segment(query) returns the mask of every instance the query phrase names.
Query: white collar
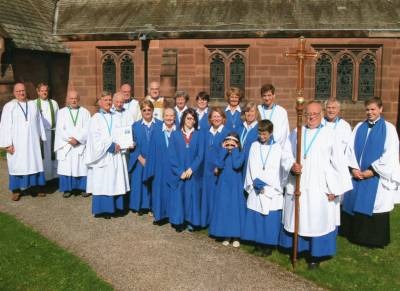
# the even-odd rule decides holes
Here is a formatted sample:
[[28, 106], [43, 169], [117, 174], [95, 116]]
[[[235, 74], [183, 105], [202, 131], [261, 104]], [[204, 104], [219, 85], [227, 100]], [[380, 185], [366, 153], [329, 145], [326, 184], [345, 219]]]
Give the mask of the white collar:
[[155, 123], [155, 119], [153, 117], [152, 120], [150, 122], [146, 122], [143, 118], [142, 120], [142, 124], [143, 124], [149, 127], [149, 125], [150, 127], [152, 123]]
[[181, 130], [184, 135], [186, 135], [186, 137], [189, 137], [191, 133], [195, 130], [193, 126], [193, 128], [188, 131], [189, 132], [184, 131], [183, 127]]
[[178, 110], [180, 109], [176, 106], [173, 108], [179, 113], [177, 114], [181, 114], [187, 109], [189, 108], [185, 105], [185, 106], [182, 110]]
[[201, 116], [202, 116], [206, 113], [208, 113], [208, 107], [207, 107], [202, 111], [201, 112], [199, 108], [196, 109], [196, 113]]
[[222, 123], [215, 131], [214, 128], [211, 126], [209, 130], [211, 134], [212, 133], [214, 135], [218, 133], [222, 133], [220, 132], [223, 130], [224, 126]]
[[374, 125], [379, 121], [381, 117], [380, 116], [374, 121], [369, 121], [368, 119], [368, 123], [372, 125]]
[[[232, 109], [230, 105], [228, 105], [225, 110], [226, 111], [231, 111], [231, 109]], [[241, 112], [241, 110], [240, 106], [237, 106], [235, 110], [236, 111]]]
[[249, 130], [253, 128], [257, 125], [258, 121], [256, 120], [254, 121], [249, 125], [247, 125], [247, 122], [243, 122], [243, 126], [248, 130]]
[[[168, 128], [166, 126], [164, 122], [162, 125], [162, 131], [165, 131], [170, 132], [166, 129]], [[177, 125], [173, 124], [171, 132], [176, 130], [176, 126]]]

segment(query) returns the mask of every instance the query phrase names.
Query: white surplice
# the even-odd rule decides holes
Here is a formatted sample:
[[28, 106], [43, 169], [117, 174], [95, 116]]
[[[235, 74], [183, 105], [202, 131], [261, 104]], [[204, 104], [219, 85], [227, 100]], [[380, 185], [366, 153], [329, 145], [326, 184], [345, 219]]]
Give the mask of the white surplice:
[[271, 109], [267, 109], [262, 105], [258, 105], [258, 109], [262, 120], [269, 120], [273, 123], [274, 127], [273, 132], [274, 140], [279, 143], [284, 148], [290, 131], [289, 126], [288, 115], [286, 110], [281, 106], [275, 103]]
[[[269, 214], [270, 211], [279, 210], [283, 207], [283, 186], [282, 182], [286, 180], [286, 177], [292, 167], [294, 160], [290, 152], [282, 150], [282, 148], [278, 142], [271, 145], [263, 144], [256, 140], [251, 146], [249, 156], [246, 173], [244, 188], [249, 195], [247, 201], [247, 207], [250, 209], [265, 215]], [[262, 193], [257, 194], [253, 186], [253, 181], [258, 178], [267, 184], [264, 188]]]
[[[89, 111], [82, 107], [76, 109], [72, 109], [65, 107], [58, 111], [56, 127], [55, 146], [54, 146], [58, 162], [57, 174], [60, 175], [75, 177], [80, 177], [87, 176], [87, 167], [84, 158], [89, 124], [91, 116]], [[71, 137], [75, 138], [80, 143], [74, 146], [68, 143]], [[73, 117], [76, 121], [76, 125], [74, 125]]]
[[[35, 102], [34, 101], [20, 102], [19, 103], [15, 98], [4, 105], [0, 125], [0, 147], [4, 148], [13, 145], [16, 153], [12, 154], [7, 153], [8, 170], [10, 175], [29, 175], [43, 172], [43, 161], [41, 156], [40, 143], [40, 139], [45, 142], [46, 136], [42, 121]], [[26, 119], [23, 110], [26, 111], [26, 104], [28, 110]]]
[[[51, 146], [51, 135], [52, 131], [55, 131], [55, 126], [53, 129], [51, 126], [51, 112], [49, 102], [52, 102], [53, 107], [54, 111], [54, 117], [56, 122], [59, 108], [57, 102], [51, 99], [46, 100], [40, 100], [41, 116], [42, 120], [45, 130], [46, 136], [46, 140], [43, 144], [43, 148], [44, 158], [43, 163], [46, 181], [51, 180], [57, 177], [57, 160], [52, 160], [51, 157], [53, 150]], [[36, 105], [38, 99], [34, 100]]]
[[341, 148], [343, 149], [343, 153], [344, 153], [347, 145], [351, 137], [352, 132], [350, 124], [348, 122], [341, 118], [340, 117], [337, 121], [331, 122], [330, 122], [325, 119], [323, 119], [322, 124], [325, 126], [333, 129], [339, 140]]
[[126, 160], [121, 152], [117, 153], [106, 152], [113, 143], [113, 132], [120, 121], [120, 117], [112, 113], [102, 113], [98, 112], [91, 118], [90, 122], [86, 147], [85, 161], [89, 168], [87, 178], [87, 193], [91, 193], [94, 195], [102, 195], [113, 196], [126, 194], [126, 192], [130, 190], [129, 183], [129, 178], [127, 168]]
[[126, 117], [130, 124], [128, 125], [131, 125], [142, 118], [139, 102], [137, 100], [133, 99], [129, 102], [124, 104], [123, 107], [126, 111], [126, 113], [124, 113], [128, 116]]
[[[299, 235], [309, 237], [316, 237], [325, 235], [335, 230], [340, 223], [340, 211], [339, 196], [341, 195], [352, 188], [351, 178], [348, 169], [346, 161], [340, 147], [339, 141], [331, 128], [323, 126], [316, 137], [309, 150], [305, 159], [304, 137], [307, 133], [306, 142], [308, 147], [319, 128], [309, 129], [305, 134], [306, 127], [302, 127], [302, 150], [301, 163], [303, 167], [301, 177], [300, 188], [301, 194], [300, 198]], [[292, 233], [294, 230], [294, 197], [296, 176], [290, 174], [288, 179], [287, 190], [284, 200], [283, 222], [285, 230]], [[297, 130], [295, 129], [290, 136], [293, 157], [296, 157], [296, 140]], [[327, 194], [333, 194], [338, 196], [334, 201], [328, 201]]]
[[[399, 152], [399, 140], [396, 129], [393, 124], [385, 121], [386, 129], [386, 139], [384, 145], [384, 151], [381, 157], [372, 163], [372, 167], [380, 176], [374, 206], [373, 213], [378, 213], [389, 212], [394, 208], [394, 204], [400, 202], [400, 175]], [[359, 167], [355, 154], [354, 143], [357, 131], [362, 123], [361, 121], [354, 129], [347, 148], [346, 153], [348, 159], [349, 167], [359, 169]]]

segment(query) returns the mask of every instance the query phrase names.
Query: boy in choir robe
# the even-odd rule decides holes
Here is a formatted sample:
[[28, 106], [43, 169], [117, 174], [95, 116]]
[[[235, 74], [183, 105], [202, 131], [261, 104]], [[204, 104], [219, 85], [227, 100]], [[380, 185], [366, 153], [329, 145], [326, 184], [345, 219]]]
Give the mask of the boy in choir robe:
[[216, 161], [216, 166], [218, 169], [218, 179], [215, 198], [214, 209], [209, 228], [209, 235], [223, 240], [222, 244], [227, 247], [232, 239], [232, 246], [236, 248], [240, 247], [239, 239], [242, 233], [246, 210], [246, 202], [243, 190], [243, 186], [242, 169], [244, 161], [244, 154], [241, 152], [239, 136], [236, 132], [231, 132], [226, 136], [220, 149]]
[[[352, 188], [350, 176], [337, 138], [332, 129], [321, 124], [322, 116], [322, 105], [315, 101], [310, 101], [306, 106], [305, 114], [306, 118], [306, 126], [302, 126], [302, 143], [301, 164], [293, 163], [289, 177], [284, 198], [283, 221], [283, 227], [280, 234], [280, 246], [291, 249], [294, 229], [294, 215], [295, 201], [294, 196], [296, 181], [296, 175], [301, 173], [299, 202], [301, 206], [299, 215], [298, 252], [305, 252], [309, 255], [307, 259], [310, 269], [319, 267], [320, 261], [325, 257], [330, 257], [336, 254], [336, 243], [337, 229], [340, 224], [340, 205], [339, 196]], [[290, 136], [292, 156], [296, 157], [297, 137], [297, 129], [295, 129]]]
[[38, 196], [44, 196], [42, 187], [46, 182], [43, 167], [43, 163], [40, 146], [40, 140], [45, 141], [46, 137], [40, 113], [34, 101], [28, 101], [26, 96], [25, 85], [21, 83], [14, 84], [13, 92], [15, 99], [7, 102], [3, 108], [0, 124], [0, 148], [5, 148], [7, 152], [7, 161], [9, 176], [9, 188], [12, 193], [12, 201], [18, 201], [21, 195], [25, 194], [29, 191], [33, 194], [38, 194]]
[[187, 103], [189, 100], [189, 96], [187, 92], [182, 90], [177, 90], [174, 97], [175, 102], [175, 106], [174, 108], [176, 117], [175, 122], [177, 128], [181, 127], [180, 126], [180, 121], [182, 117], [183, 113], [188, 107], [187, 108]]
[[341, 231], [351, 242], [365, 246], [382, 248], [390, 243], [390, 212], [394, 207], [395, 197], [398, 191], [400, 183], [399, 141], [395, 126], [385, 120], [382, 115], [383, 107], [381, 99], [377, 96], [365, 101], [365, 106], [367, 118], [365, 121], [358, 123], [353, 132], [347, 148], [348, 163], [352, 175], [353, 189], [345, 194], [342, 210], [342, 224]]
[[[150, 162], [158, 163], [159, 162], [150, 156], [156, 153], [152, 150], [151, 143], [155, 134], [162, 126], [162, 122], [159, 120], [153, 117], [153, 103], [147, 100], [143, 100], [140, 104], [142, 119], [136, 122], [132, 126], [132, 131], [134, 132], [136, 145], [134, 149], [130, 151], [129, 162], [128, 168], [131, 178], [131, 191], [129, 197], [129, 208], [140, 215], [151, 210], [151, 181], [150, 177], [152, 166]], [[152, 215], [150, 211], [149, 215]]]
[[198, 114], [199, 126], [198, 130], [208, 130], [210, 127], [208, 116], [208, 103], [210, 99], [210, 97], [208, 93], [204, 91], [202, 91], [197, 94], [196, 99], [197, 106], [196, 113]]
[[166, 101], [164, 97], [160, 96], [160, 83], [154, 81], [149, 84], [148, 90], [149, 94], [149, 95], [145, 97], [145, 101], [146, 100], [150, 101], [153, 105], [154, 109], [153, 113], [153, 117], [157, 119], [162, 121], [163, 113], [163, 111], [166, 106]]
[[96, 216], [102, 216], [108, 220], [113, 215], [124, 210], [124, 196], [130, 188], [129, 183], [129, 177], [127, 169], [126, 160], [121, 152], [121, 148], [117, 141], [119, 138], [116, 134], [116, 125], [119, 121], [117, 116], [111, 111], [112, 103], [112, 98], [111, 93], [104, 91], [99, 101], [100, 111], [94, 114], [90, 121], [86, 146], [85, 160], [88, 167], [87, 184], [87, 193], [92, 193], [92, 213]]
[[202, 132], [197, 130], [198, 124], [197, 114], [194, 109], [188, 108], [183, 114], [180, 124], [180, 128], [173, 132], [170, 139], [170, 160], [172, 167], [172, 178], [169, 182], [171, 189], [171, 196], [169, 208], [169, 221], [175, 227], [177, 231], [181, 231], [187, 227], [189, 231], [193, 231], [194, 227], [200, 226], [201, 222], [200, 220], [201, 188], [201, 172], [204, 153], [204, 140]]
[[131, 124], [141, 119], [141, 115], [139, 102], [133, 97], [132, 96], [132, 88], [130, 84], [126, 83], [121, 85], [120, 90], [118, 93], [122, 94], [123, 98], [123, 107], [126, 111], [126, 113], [131, 121], [132, 122]]
[[41, 114], [42, 121], [45, 129], [46, 137], [46, 141], [41, 143], [41, 147], [43, 162], [44, 169], [46, 181], [50, 181], [57, 178], [57, 162], [56, 155], [54, 149], [55, 135], [57, 116], [59, 108], [57, 102], [54, 100], [49, 98], [49, 86], [43, 83], [39, 83], [36, 89], [38, 97], [35, 101], [38, 109]]
[[241, 118], [241, 114], [240, 101], [241, 101], [243, 97], [240, 88], [235, 87], [231, 87], [226, 93], [226, 97], [228, 104], [228, 105], [225, 110], [226, 114], [226, 125], [225, 125], [229, 131], [237, 131], [241, 125], [242, 123]]
[[216, 193], [216, 188], [218, 177], [218, 170], [215, 162], [218, 156], [218, 153], [223, 141], [229, 132], [225, 127], [226, 117], [224, 110], [220, 107], [216, 107], [211, 109], [208, 116], [209, 122], [211, 126], [208, 131], [204, 131], [204, 158], [202, 178], [201, 212], [201, 227], [207, 227], [210, 223], [214, 209], [214, 205]]
[[275, 95], [275, 87], [271, 84], [264, 84], [261, 88], [261, 92], [262, 104], [257, 106], [262, 120], [270, 120], [274, 125], [274, 132], [273, 136], [276, 142], [280, 143], [283, 148], [289, 135], [289, 124], [287, 111], [281, 106], [275, 103], [276, 96]]
[[284, 183], [293, 163], [293, 158], [291, 154], [284, 151], [279, 143], [275, 142], [272, 135], [274, 126], [270, 120], [262, 120], [258, 122], [258, 140], [252, 143], [250, 150], [249, 155], [245, 179], [244, 189], [248, 193], [247, 204], [247, 209], [244, 226], [241, 239], [256, 242], [256, 250], [261, 252], [264, 256], [268, 256], [272, 254], [272, 249], [277, 247], [279, 243], [279, 236], [282, 218], [283, 196], [283, 191]]
[[57, 174], [59, 175], [59, 191], [64, 192], [63, 197], [68, 198], [76, 191], [81, 192], [83, 197], [87, 197], [90, 195], [86, 193], [87, 181], [87, 168], [84, 157], [85, 153], [88, 130], [91, 116], [88, 110], [79, 106], [80, 97], [77, 91], [72, 90], [67, 93], [66, 106], [59, 111], [57, 117], [55, 143], [54, 147], [58, 162]]

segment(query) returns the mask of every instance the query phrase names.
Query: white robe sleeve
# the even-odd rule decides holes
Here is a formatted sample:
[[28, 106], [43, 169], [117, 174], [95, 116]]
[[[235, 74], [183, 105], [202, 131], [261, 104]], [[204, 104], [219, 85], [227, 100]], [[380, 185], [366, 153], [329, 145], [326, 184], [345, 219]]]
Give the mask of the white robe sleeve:
[[360, 167], [356, 158], [354, 146], [355, 138], [357, 131], [359, 127], [362, 123], [358, 123], [354, 129], [351, 135], [345, 151], [346, 160], [347, 160], [348, 167], [355, 169], [360, 169]]
[[10, 146], [13, 145], [12, 136], [12, 113], [15, 107], [16, 102], [9, 102], [3, 107], [3, 111], [1, 116], [0, 127], [0, 148], [5, 148]]

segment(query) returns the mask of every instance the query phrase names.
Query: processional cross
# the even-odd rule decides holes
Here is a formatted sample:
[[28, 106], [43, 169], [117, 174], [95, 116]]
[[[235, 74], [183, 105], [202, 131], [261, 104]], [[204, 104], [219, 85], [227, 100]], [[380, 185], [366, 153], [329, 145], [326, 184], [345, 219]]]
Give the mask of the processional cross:
[[[296, 159], [296, 163], [301, 164], [301, 150], [302, 128], [302, 119], [304, 107], [304, 65], [305, 59], [310, 58], [314, 58], [318, 56], [318, 53], [314, 52], [307, 52], [305, 49], [305, 42], [306, 42], [304, 37], [300, 37], [299, 40], [298, 49], [293, 53], [285, 53], [285, 57], [292, 57], [296, 58], [298, 70], [297, 87], [296, 111], [297, 113], [297, 138]], [[295, 200], [294, 230], [293, 236], [292, 255], [292, 265], [294, 270], [296, 266], [297, 256], [298, 241], [299, 221], [300, 203], [299, 198], [301, 194], [300, 189], [300, 182], [301, 174], [296, 175]]]

